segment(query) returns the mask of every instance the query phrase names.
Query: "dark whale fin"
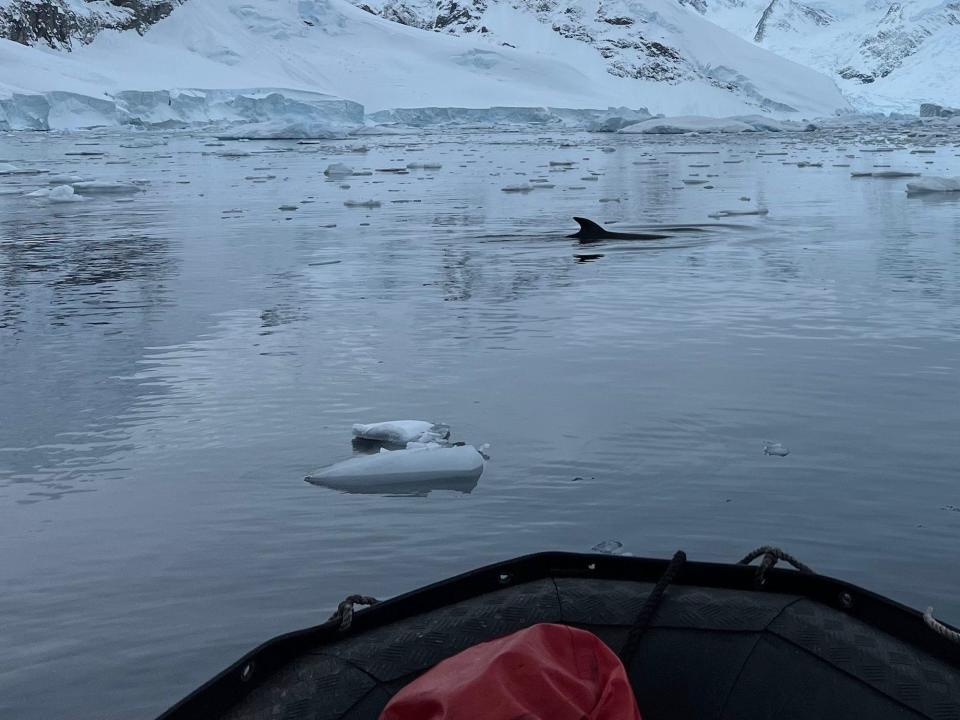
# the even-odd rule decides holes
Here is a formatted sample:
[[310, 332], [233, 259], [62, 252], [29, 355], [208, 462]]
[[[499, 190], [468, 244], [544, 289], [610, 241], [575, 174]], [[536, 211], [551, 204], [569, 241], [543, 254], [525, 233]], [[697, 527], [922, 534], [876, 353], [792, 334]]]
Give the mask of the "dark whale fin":
[[579, 217], [572, 218], [580, 227], [578, 232], [571, 236], [583, 239], [597, 239], [611, 237], [611, 233], [598, 224], [588, 219]]

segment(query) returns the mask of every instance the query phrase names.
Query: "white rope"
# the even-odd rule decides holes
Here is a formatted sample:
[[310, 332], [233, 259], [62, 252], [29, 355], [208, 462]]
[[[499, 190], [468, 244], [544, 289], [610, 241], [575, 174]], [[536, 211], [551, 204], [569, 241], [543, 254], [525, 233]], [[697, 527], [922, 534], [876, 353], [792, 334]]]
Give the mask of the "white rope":
[[924, 622], [931, 630], [953, 642], [960, 643], [960, 633], [948, 627], [936, 619], [933, 615], [933, 607], [928, 607], [923, 615]]

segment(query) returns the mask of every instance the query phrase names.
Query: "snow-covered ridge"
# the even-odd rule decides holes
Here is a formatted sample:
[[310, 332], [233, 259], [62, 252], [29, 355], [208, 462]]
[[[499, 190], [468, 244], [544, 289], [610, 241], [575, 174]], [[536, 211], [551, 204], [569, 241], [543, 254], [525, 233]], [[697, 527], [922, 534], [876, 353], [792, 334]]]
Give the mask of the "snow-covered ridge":
[[0, 37], [27, 45], [42, 44], [59, 49], [68, 49], [75, 43], [90, 43], [103, 29], [132, 30], [142, 33], [151, 25], [169, 15], [182, 0], [72, 0], [0, 0]]

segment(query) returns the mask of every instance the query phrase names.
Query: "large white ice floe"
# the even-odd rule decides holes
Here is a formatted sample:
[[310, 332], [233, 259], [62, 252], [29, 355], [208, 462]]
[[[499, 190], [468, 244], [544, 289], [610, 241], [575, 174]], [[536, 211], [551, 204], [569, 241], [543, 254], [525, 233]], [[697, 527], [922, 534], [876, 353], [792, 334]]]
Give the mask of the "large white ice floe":
[[697, 116], [677, 116], [651, 119], [622, 128], [618, 132], [626, 134], [672, 134], [701, 133], [728, 133], [757, 132], [757, 127], [740, 120]]
[[426, 443], [449, 439], [450, 431], [445, 425], [419, 420], [397, 420], [366, 424], [353, 424], [352, 433], [354, 438], [396, 445], [404, 445], [414, 442]]
[[943, 177], [932, 176], [923, 178], [906, 184], [906, 192], [911, 195], [931, 193], [947, 193], [960, 192], [960, 176], [956, 177]]
[[385, 491], [412, 492], [447, 489], [469, 492], [475, 487], [484, 470], [484, 459], [477, 449], [469, 445], [446, 447], [431, 444], [426, 446], [391, 451], [384, 449], [375, 454], [354, 457], [316, 471], [305, 478], [309, 483], [351, 492], [372, 492]]

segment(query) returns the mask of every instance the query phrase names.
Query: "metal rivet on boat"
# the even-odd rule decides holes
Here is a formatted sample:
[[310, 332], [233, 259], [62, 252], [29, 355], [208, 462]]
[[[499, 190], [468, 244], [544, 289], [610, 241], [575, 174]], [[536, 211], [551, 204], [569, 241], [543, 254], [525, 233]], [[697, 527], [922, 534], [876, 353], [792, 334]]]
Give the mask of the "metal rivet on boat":
[[254, 666], [252, 662], [243, 666], [240, 672], [240, 677], [241, 681], [246, 682], [250, 680], [253, 674]]
[[501, 584], [507, 584], [511, 581], [512, 577], [509, 573], [504, 573], [499, 575], [499, 580]]
[[854, 603], [852, 596], [847, 592], [841, 592], [839, 596], [839, 601], [842, 607], [846, 609], [851, 609]]

